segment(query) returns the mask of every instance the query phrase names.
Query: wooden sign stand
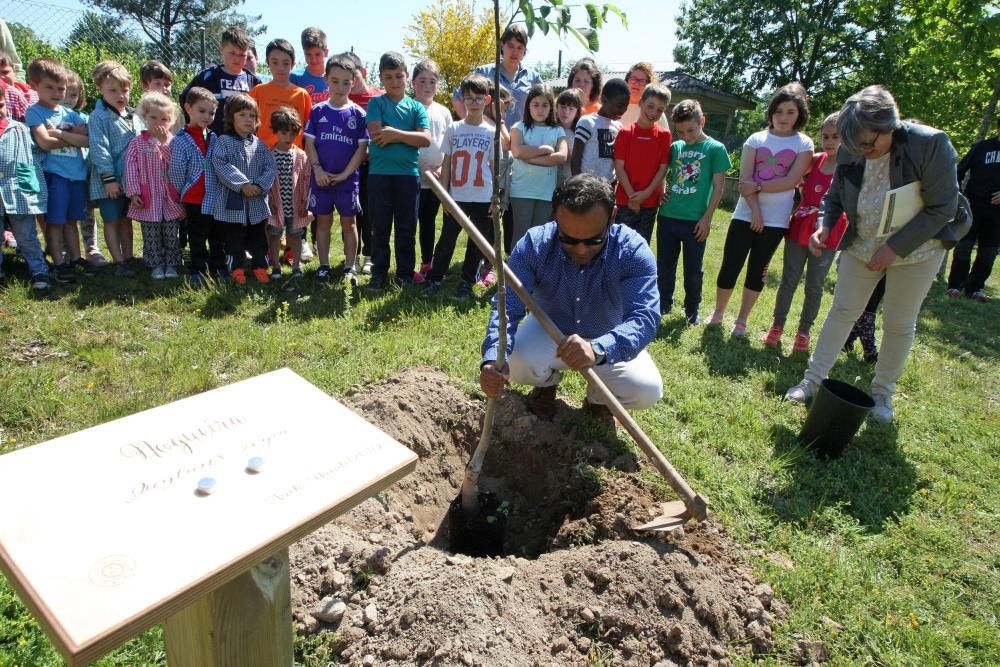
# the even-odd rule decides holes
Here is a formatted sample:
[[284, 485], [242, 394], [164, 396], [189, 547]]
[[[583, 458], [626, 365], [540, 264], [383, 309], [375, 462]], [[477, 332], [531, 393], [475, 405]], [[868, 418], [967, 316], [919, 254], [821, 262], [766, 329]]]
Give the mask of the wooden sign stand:
[[265, 667], [293, 665], [293, 645], [288, 548], [220, 587], [166, 620], [163, 625], [168, 665], [178, 667], [197, 665], [201, 667]]
[[[0, 569], [71, 667], [87, 665], [157, 623], [163, 623], [168, 662], [173, 667], [279, 667], [294, 664], [288, 547], [413, 471], [417, 456], [355, 413], [286, 368], [76, 433], [0, 456], [0, 506], [19, 509], [0, 514]], [[311, 420], [286, 420], [280, 406], [292, 405]]]

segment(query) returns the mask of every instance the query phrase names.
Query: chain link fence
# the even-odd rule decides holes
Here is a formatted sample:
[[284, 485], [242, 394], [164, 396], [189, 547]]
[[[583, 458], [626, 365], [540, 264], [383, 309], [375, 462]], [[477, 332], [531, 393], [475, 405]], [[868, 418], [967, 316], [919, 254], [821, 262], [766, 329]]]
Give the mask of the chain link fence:
[[81, 76], [87, 89], [88, 109], [92, 107], [97, 94], [90, 77], [93, 67], [103, 59], [120, 61], [132, 74], [135, 81], [133, 96], [137, 99], [141, 91], [138, 82], [138, 70], [148, 59], [158, 59], [173, 71], [175, 94], [200, 70], [217, 60], [219, 49], [219, 34], [209, 34], [200, 26], [178, 26], [166, 40], [147, 33], [137, 21], [120, 19], [103, 12], [78, 10], [32, 0], [0, 0], [0, 18], [7, 22], [24, 67], [35, 57], [53, 57]]

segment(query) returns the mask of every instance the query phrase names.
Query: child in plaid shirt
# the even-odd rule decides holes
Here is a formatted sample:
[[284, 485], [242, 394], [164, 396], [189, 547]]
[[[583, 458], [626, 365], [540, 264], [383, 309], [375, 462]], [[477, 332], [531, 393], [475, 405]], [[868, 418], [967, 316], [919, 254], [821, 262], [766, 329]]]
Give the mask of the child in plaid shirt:
[[162, 93], [148, 92], [141, 99], [136, 113], [146, 127], [129, 145], [126, 155], [126, 194], [130, 201], [129, 218], [140, 221], [143, 235], [143, 256], [154, 280], [177, 278], [181, 259], [179, 240], [179, 221], [186, 215], [177, 192], [166, 175], [170, 161], [170, 146], [173, 136], [169, 129], [176, 120], [176, 108], [173, 102]]

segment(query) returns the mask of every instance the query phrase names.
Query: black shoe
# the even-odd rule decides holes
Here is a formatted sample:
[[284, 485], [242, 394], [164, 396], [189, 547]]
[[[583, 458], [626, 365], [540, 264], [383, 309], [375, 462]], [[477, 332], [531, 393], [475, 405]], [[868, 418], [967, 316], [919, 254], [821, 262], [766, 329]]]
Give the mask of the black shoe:
[[85, 260], [81, 258], [72, 262], [73, 267], [79, 272], [88, 277], [93, 277], [97, 275], [97, 270]]
[[427, 283], [420, 295], [421, 299], [429, 299], [437, 296], [441, 288], [441, 283], [437, 281], [427, 281]]
[[370, 292], [379, 292], [384, 291], [386, 287], [387, 277], [384, 275], [373, 275], [365, 289]]
[[70, 263], [66, 263], [54, 267], [55, 278], [58, 283], [63, 284], [73, 284], [77, 282], [74, 272], [74, 268]]
[[343, 280], [346, 286], [350, 287], [352, 289], [357, 288], [358, 284], [358, 279], [353, 266], [347, 269], [346, 269], [343, 276]]
[[316, 276], [316, 280], [319, 282], [328, 282], [330, 278], [331, 270], [329, 266], [321, 265], [317, 271]]
[[452, 298], [457, 301], [464, 302], [470, 300], [473, 296], [473, 283], [463, 281], [459, 286], [455, 294]]
[[200, 288], [204, 286], [206, 282], [205, 276], [200, 272], [194, 271], [189, 276], [189, 283], [192, 288]]
[[686, 320], [689, 326], [697, 326], [701, 324], [700, 318], [698, 313], [694, 313], [692, 314], [686, 315]]
[[47, 291], [50, 287], [50, 280], [47, 274], [38, 273], [32, 276], [31, 281], [32, 288], [39, 291]]
[[135, 277], [136, 274], [134, 269], [130, 265], [130, 260], [114, 263], [114, 277], [127, 278]]

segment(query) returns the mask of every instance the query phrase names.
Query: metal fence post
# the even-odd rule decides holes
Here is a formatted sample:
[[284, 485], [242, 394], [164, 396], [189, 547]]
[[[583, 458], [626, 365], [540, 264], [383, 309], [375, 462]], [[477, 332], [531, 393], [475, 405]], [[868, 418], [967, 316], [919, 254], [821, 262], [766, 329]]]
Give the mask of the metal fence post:
[[200, 32], [200, 52], [201, 68], [202, 70], [206, 69], [207, 65], [206, 54], [206, 44], [205, 29], [201, 27]]

